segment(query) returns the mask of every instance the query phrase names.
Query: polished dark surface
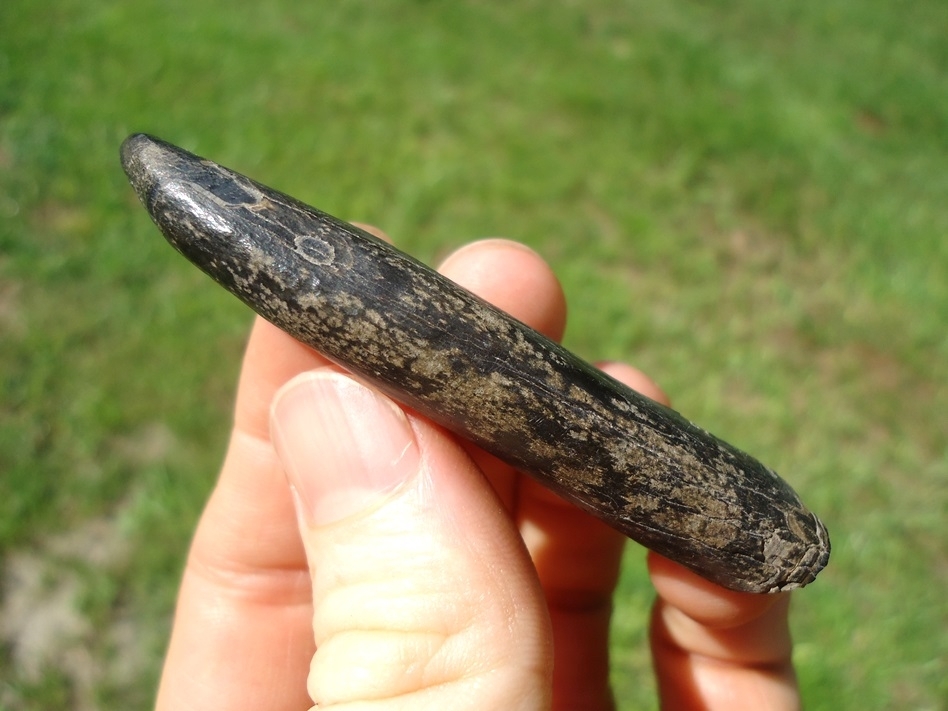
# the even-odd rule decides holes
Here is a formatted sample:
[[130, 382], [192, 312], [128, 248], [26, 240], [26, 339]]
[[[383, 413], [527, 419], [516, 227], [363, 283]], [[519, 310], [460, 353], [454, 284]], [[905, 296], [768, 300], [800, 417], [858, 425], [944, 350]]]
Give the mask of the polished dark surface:
[[214, 163], [152, 137], [136, 133], [122, 144], [122, 164], [141, 200], [170, 243], [198, 267], [272, 323], [400, 401], [521, 470], [635, 540], [722, 586], [741, 591], [770, 592], [793, 589], [810, 583], [828, 561], [830, 546], [825, 527], [781, 478], [757, 460], [693, 425], [674, 411], [632, 391], [553, 342], [374, 236]]

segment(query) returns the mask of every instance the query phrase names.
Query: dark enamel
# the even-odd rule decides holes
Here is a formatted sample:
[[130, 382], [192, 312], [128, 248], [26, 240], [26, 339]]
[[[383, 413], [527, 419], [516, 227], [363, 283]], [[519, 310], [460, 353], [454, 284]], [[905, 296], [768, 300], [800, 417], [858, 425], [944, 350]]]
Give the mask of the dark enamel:
[[121, 151], [124, 170], [149, 213], [171, 244], [212, 278], [274, 324], [398, 400], [532, 476], [551, 489], [642, 544], [725, 587], [740, 591], [775, 592], [807, 585], [827, 563], [830, 547], [826, 529], [784, 480], [755, 459], [688, 422], [676, 412], [634, 392], [555, 343], [374, 236], [216, 164], [154, 138], [139, 133], [126, 139]]

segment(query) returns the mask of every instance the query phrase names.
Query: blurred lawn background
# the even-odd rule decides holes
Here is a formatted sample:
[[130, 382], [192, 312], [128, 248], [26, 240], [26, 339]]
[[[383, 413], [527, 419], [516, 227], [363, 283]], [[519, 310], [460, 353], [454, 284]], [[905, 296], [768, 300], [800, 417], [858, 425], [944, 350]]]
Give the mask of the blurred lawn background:
[[[219, 161], [341, 217], [378, 224], [406, 250], [431, 263], [471, 238], [499, 234], [525, 241], [545, 256], [561, 277], [572, 309], [567, 344], [587, 358], [629, 359], [657, 378], [685, 415], [761, 458], [782, 473], [829, 526], [834, 546], [830, 565], [813, 586], [795, 595], [796, 663], [810, 709], [948, 709], [948, 81], [948, 5], [942, 1], [833, 0], [697, 2], [399, 0], [239, 1], [4, 0], [0, 5], [0, 570], [2, 581], [0, 709], [143, 708], [150, 706], [187, 542], [221, 460], [249, 312], [169, 249], [137, 202], [118, 165], [117, 148], [128, 132], [147, 131]], [[622, 710], [656, 708], [644, 633], [650, 594], [641, 549], [629, 547], [614, 634], [615, 681]]]

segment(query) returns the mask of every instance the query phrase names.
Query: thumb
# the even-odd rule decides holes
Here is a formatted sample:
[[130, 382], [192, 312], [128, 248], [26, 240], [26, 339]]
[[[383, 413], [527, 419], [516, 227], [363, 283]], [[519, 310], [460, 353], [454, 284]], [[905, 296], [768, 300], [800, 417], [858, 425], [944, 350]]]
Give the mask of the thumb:
[[422, 418], [407, 414], [389, 399], [339, 372], [327, 367], [295, 378], [276, 396], [271, 419], [273, 439], [294, 494], [312, 582], [316, 651], [309, 671], [308, 690], [317, 707], [347, 708], [374, 701], [373, 709], [484, 708], [540, 709], [550, 707], [551, 633], [542, 592], [522, 540], [486, 481], [456, 441]]

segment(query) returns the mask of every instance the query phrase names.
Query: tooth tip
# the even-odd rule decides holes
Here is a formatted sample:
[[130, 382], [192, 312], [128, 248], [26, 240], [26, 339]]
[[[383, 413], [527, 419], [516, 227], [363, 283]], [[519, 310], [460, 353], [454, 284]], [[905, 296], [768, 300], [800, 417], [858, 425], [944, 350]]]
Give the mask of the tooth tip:
[[172, 156], [171, 146], [156, 138], [144, 133], [136, 133], [129, 136], [123, 142], [120, 149], [121, 164], [133, 188], [148, 208], [148, 197], [161, 181], [162, 174], [171, 161]]
[[128, 166], [138, 161], [149, 146], [154, 146], [156, 143], [155, 139], [148, 135], [143, 133], [136, 133], [127, 137], [123, 142], [120, 149], [120, 153], [123, 165], [128, 171]]

